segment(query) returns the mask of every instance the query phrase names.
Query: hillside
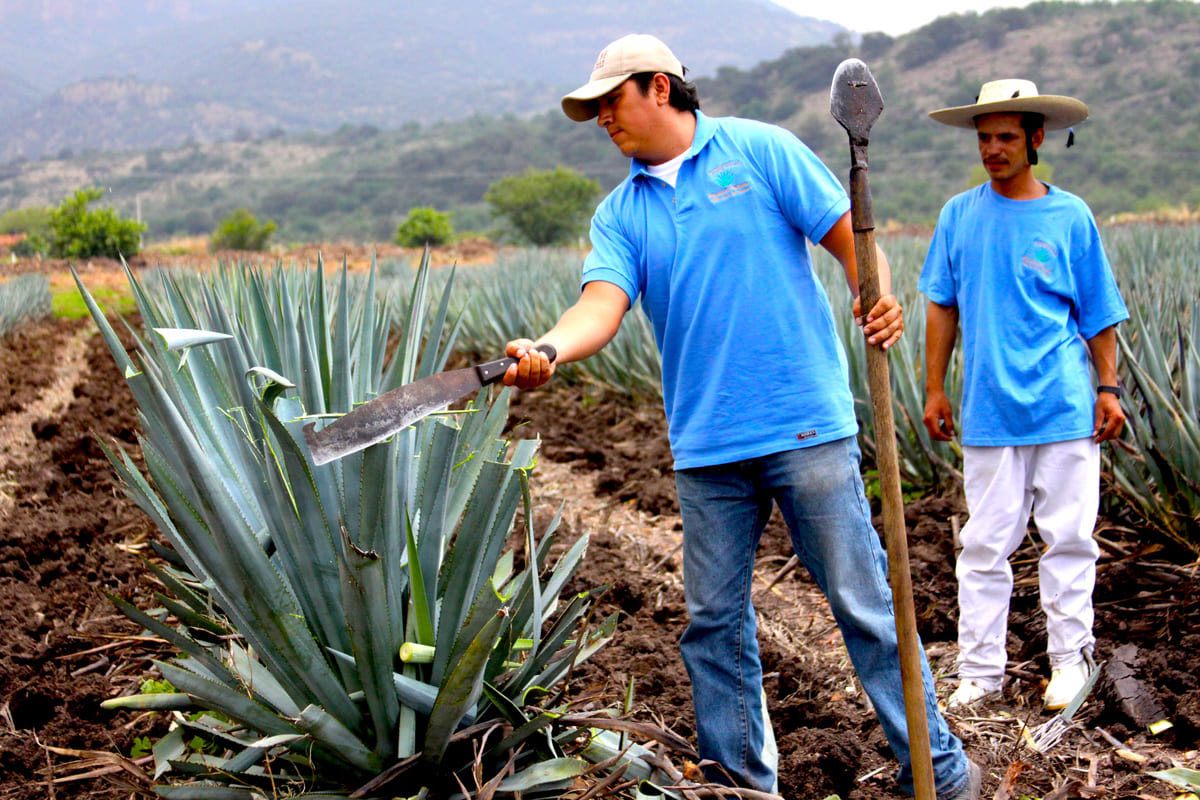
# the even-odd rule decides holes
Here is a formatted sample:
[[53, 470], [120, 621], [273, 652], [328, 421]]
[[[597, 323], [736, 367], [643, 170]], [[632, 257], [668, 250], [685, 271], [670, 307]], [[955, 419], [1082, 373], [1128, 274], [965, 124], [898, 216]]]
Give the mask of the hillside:
[[7, 70], [0, 69], [0, 114], [7, 115], [17, 112], [35, 102], [39, 95], [38, 90], [22, 78]]
[[529, 114], [547, 108], [575, 79], [578, 64], [589, 64], [601, 46], [628, 31], [629, 19], [640, 19], [663, 38], [688, 43], [686, 63], [696, 75], [711, 74], [722, 65], [748, 68], [791, 47], [829, 42], [842, 27], [801, 16], [765, 0], [620, 0], [600, 6], [539, 0], [442, 0], [438, 3], [399, 3], [392, 0], [259, 0], [243, 4], [166, 4], [149, 0], [113, 0], [102, 5], [75, 0], [40, 0], [45, 14], [20, 14], [9, 0], [0, 1], [0, 49], [8, 55], [0, 84], [8, 124], [0, 127], [0, 161], [65, 152], [175, 146], [187, 141], [212, 142], [276, 131], [331, 131], [344, 124], [396, 127], [406, 123], [462, 119], [476, 112]]
[[[1200, 51], [1200, 4], [1175, 0], [1111, 4], [1043, 2], [1024, 8], [945, 17], [905, 36], [867, 35], [856, 48], [847, 44], [799, 48], [750, 68], [725, 67], [698, 81], [706, 112], [736, 113], [781, 123], [808, 141], [843, 180], [849, 168], [845, 134], [829, 115], [829, 86], [836, 65], [849, 54], [864, 57], [879, 80], [887, 107], [873, 129], [869, 152], [877, 223], [931, 223], [946, 197], [984, 179], [970, 132], [939, 126], [925, 116], [936, 107], [971, 103], [982, 82], [993, 77], [1030, 77], [1047, 93], [1077, 95], [1091, 106], [1092, 118], [1076, 128], [1076, 146], [1065, 150], [1065, 134], [1052, 136], [1042, 148], [1042, 176], [1084, 197], [1100, 216], [1184, 205], [1200, 208]], [[628, 164], [594, 126], [569, 123], [552, 102], [537, 116], [476, 115], [458, 123], [409, 124], [392, 129], [348, 124], [329, 134], [242, 136], [241, 141], [9, 163], [0, 167], [0, 208], [59, 202], [67, 192], [86, 183], [105, 187], [114, 206], [131, 216], [139, 206], [151, 239], [210, 232], [222, 215], [242, 205], [279, 224], [281, 241], [386, 240], [410, 208], [423, 204], [454, 212], [457, 230], [486, 230], [490, 224], [481, 198], [488, 184], [531, 167], [571, 166], [610, 188], [627, 173]], [[594, 54], [587, 55], [566, 76], [572, 85], [583, 79]]]
[[[51, 92], [66, 85], [105, 75], [136, 74], [152, 83], [164, 79], [164, 71], [186, 62], [210, 43], [200, 31], [211, 22], [223, 23], [262, 9], [282, 7], [288, 0], [205, 0], [201, 2], [162, 2], [147, 0], [0, 0], [0, 47], [6, 55], [6, 68], [43, 92]], [[154, 51], [156, 42], [173, 47], [173, 57], [162, 58], [172, 50]]]
[[[928, 110], [972, 103], [984, 81], [1001, 77], [1024, 77], [1035, 81], [1043, 93], [1077, 96], [1090, 106], [1091, 118], [1076, 128], [1076, 146], [1066, 150], [1066, 133], [1049, 135], [1042, 151], [1041, 177], [1083, 195], [1100, 215], [1181, 205], [1200, 206], [1200, 3], [1175, 0], [1143, 2], [1091, 3], [1039, 2], [1025, 8], [946, 16], [895, 41], [881, 35], [866, 37], [857, 54], [868, 62], [880, 85], [886, 108], [872, 130], [870, 152], [876, 215], [907, 221], [933, 218], [948, 193], [960, 191], [984, 180], [972, 134], [929, 121]], [[844, 50], [813, 48], [744, 71], [725, 70], [720, 81], [699, 81], [710, 112], [750, 115], [785, 125], [810, 144], [836, 171], [848, 168], [845, 133], [829, 120], [829, 82]]]

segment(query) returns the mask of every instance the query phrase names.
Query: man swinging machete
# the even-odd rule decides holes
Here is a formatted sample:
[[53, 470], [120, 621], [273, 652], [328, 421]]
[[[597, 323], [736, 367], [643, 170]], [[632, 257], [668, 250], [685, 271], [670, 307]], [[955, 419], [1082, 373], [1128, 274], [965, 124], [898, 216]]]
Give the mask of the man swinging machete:
[[[807, 242], [818, 242], [838, 259], [853, 294], [859, 291], [848, 198], [840, 183], [808, 147], [783, 128], [743, 119], [707, 117], [677, 57], [656, 37], [630, 34], [602, 50], [587, 83], [561, 100], [566, 116], [578, 122], [594, 119], [631, 163], [630, 174], [599, 206], [593, 218], [580, 298], [542, 337], [509, 341], [506, 352], [520, 361], [508, 369], [503, 382], [528, 389], [547, 382], [559, 364], [587, 358], [606, 346], [639, 298], [654, 328], [663, 366], [663, 392], [683, 525], [684, 584], [690, 621], [679, 645], [692, 682], [700, 755], [715, 764], [706, 772], [713, 781], [765, 791], [776, 789], [774, 743], [766, 709], [751, 593], [755, 551], [773, 505], [778, 506], [789, 527], [794, 549], [828, 599], [855, 667], [900, 765], [898, 783], [913, 792], [896, 632], [885, 560], [864, 493], [849, 376], [830, 303], [811, 265]], [[920, 655], [937, 796], [943, 800], [979, 797], [980, 775], [936, 707], [931, 672]], [[902, 310], [890, 291], [887, 261], [878, 253], [882, 296], [872, 309], [853, 309], [869, 342], [887, 348], [896, 342], [904, 329]], [[557, 362], [532, 349], [536, 345], [553, 345]]]

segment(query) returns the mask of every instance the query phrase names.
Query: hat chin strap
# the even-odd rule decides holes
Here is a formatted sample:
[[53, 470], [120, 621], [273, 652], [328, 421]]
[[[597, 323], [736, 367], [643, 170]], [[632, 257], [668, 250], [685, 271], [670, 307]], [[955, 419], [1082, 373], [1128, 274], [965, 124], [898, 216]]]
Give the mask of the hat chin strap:
[[1034, 133], [1044, 125], [1044, 116], [1040, 123], [1031, 120], [1031, 117], [1027, 114], [1022, 114], [1022, 126], [1025, 132], [1027, 151], [1027, 160], [1032, 167], [1038, 165], [1038, 154], [1033, 145], [1032, 138]]

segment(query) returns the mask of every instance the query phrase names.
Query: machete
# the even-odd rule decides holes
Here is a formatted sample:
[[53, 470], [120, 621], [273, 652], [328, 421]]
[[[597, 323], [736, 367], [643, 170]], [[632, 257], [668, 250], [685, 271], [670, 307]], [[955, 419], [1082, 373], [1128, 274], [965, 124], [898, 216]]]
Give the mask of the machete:
[[[918, 638], [908, 556], [887, 355], [881, 347], [867, 344], [866, 353], [875, 432], [877, 466], [880, 477], [889, 583], [892, 587], [903, 691], [916, 800], [936, 800]], [[866, 63], [854, 58], [843, 61], [834, 74], [831, 91], [831, 114], [848, 132], [851, 156], [850, 187], [851, 215], [859, 285], [860, 309], [864, 317], [881, 297], [867, 164], [868, 132], [883, 110], [883, 98]]]
[[[518, 359], [507, 357], [495, 361], [432, 375], [391, 390], [358, 406], [319, 430], [315, 430], [315, 423], [307, 423], [302, 430], [315, 465], [321, 465], [362, 450], [386, 439], [424, 417], [485, 386], [499, 381], [510, 366], [517, 363]], [[553, 345], [541, 344], [536, 349], [544, 353], [553, 362], [557, 355]]]

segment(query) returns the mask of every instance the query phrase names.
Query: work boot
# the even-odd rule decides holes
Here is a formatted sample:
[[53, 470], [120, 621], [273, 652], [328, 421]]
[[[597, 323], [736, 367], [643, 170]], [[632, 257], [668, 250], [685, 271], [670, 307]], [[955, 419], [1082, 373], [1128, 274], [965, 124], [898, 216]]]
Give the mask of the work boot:
[[1089, 676], [1087, 661], [1080, 661], [1053, 670], [1051, 679], [1045, 691], [1044, 698], [1044, 708], [1049, 711], [1056, 711], [1065, 708], [1084, 687]]
[[960, 709], [972, 706], [986, 698], [998, 695], [999, 689], [972, 679], [962, 679], [957, 687], [947, 700], [946, 709]]
[[948, 796], [947, 800], [979, 800], [981, 794], [982, 776], [980, 767], [973, 760], [968, 759], [968, 769], [967, 780], [961, 789], [955, 794]]

